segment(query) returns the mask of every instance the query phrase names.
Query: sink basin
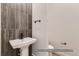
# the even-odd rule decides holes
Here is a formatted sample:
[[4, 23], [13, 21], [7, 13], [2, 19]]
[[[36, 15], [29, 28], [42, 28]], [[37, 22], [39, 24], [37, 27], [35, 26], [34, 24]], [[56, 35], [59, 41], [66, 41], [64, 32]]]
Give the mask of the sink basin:
[[20, 48], [20, 55], [23, 56], [27, 56], [28, 54], [28, 49], [29, 45], [34, 43], [35, 41], [36, 43], [36, 39], [28, 37], [21, 39], [9, 40], [9, 42], [13, 48], [13, 49]]

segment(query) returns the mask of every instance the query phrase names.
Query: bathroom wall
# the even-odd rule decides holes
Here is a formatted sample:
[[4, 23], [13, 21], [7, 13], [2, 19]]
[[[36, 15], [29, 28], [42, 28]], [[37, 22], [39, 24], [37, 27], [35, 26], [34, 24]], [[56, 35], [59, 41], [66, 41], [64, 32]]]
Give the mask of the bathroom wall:
[[[28, 4], [24, 3], [2, 3], [1, 6], [1, 55], [4, 56], [19, 56], [20, 54], [20, 50], [18, 49], [13, 49], [9, 43], [9, 40], [20, 39], [24, 38], [25, 37], [32, 37], [32, 8], [31, 10], [32, 6], [29, 2]], [[29, 53], [30, 51], [29, 55], [32, 55], [32, 51], [31, 53], [32, 49], [33, 48], [29, 47]]]
[[[33, 44], [32, 49], [33, 47], [33, 54], [36, 55], [40, 56], [44, 56], [48, 55], [48, 52], [40, 52], [38, 51], [39, 52], [34, 52], [36, 48], [37, 49], [47, 49], [48, 47], [48, 41], [46, 37], [48, 36], [46, 36], [47, 30], [46, 32], [47, 28], [47, 15], [46, 4], [42, 3], [33, 3], [32, 6], [32, 37], [37, 39], [37, 41]], [[34, 23], [34, 21], [37, 21], [35, 20], [40, 20], [40, 22]]]
[[0, 4], [0, 57], [1, 55], [1, 2]]
[[[73, 50], [74, 50], [74, 52], [70, 52], [66, 54], [73, 55], [79, 55], [79, 46], [78, 48], [79, 42], [79, 4], [63, 4], [59, 3], [61, 4], [57, 4], [53, 3], [55, 4], [47, 4], [47, 13], [48, 25], [47, 29], [48, 35], [48, 39], [51, 44], [56, 48], [69, 48]], [[65, 43], [66, 41], [67, 45], [63, 45], [62, 43]]]

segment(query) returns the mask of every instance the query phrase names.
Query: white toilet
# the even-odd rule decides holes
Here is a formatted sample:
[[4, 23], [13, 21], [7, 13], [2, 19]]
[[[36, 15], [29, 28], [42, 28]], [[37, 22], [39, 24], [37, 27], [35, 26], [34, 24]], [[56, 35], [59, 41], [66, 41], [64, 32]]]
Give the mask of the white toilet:
[[[64, 52], [49, 52], [49, 56], [70, 56]], [[54, 46], [53, 47], [50, 43], [48, 46], [49, 49], [55, 49]]]

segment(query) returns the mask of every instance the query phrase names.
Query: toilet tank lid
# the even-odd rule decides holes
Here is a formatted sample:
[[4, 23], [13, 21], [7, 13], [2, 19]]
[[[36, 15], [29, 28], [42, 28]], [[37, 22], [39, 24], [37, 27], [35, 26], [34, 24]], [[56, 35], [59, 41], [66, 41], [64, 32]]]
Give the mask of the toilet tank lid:
[[53, 46], [49, 44], [48, 47], [50, 49], [54, 49], [54, 46]]

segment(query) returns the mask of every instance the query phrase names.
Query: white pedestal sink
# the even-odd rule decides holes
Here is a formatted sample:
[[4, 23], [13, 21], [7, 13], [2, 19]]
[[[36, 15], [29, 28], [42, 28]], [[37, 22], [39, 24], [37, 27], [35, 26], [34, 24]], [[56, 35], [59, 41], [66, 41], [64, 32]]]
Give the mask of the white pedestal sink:
[[35, 41], [36, 43], [36, 39], [28, 37], [27, 37], [23, 39], [19, 39], [11, 40], [9, 42], [13, 48], [13, 49], [20, 48], [20, 55], [23, 56], [28, 56], [28, 49], [29, 45], [34, 43]]

